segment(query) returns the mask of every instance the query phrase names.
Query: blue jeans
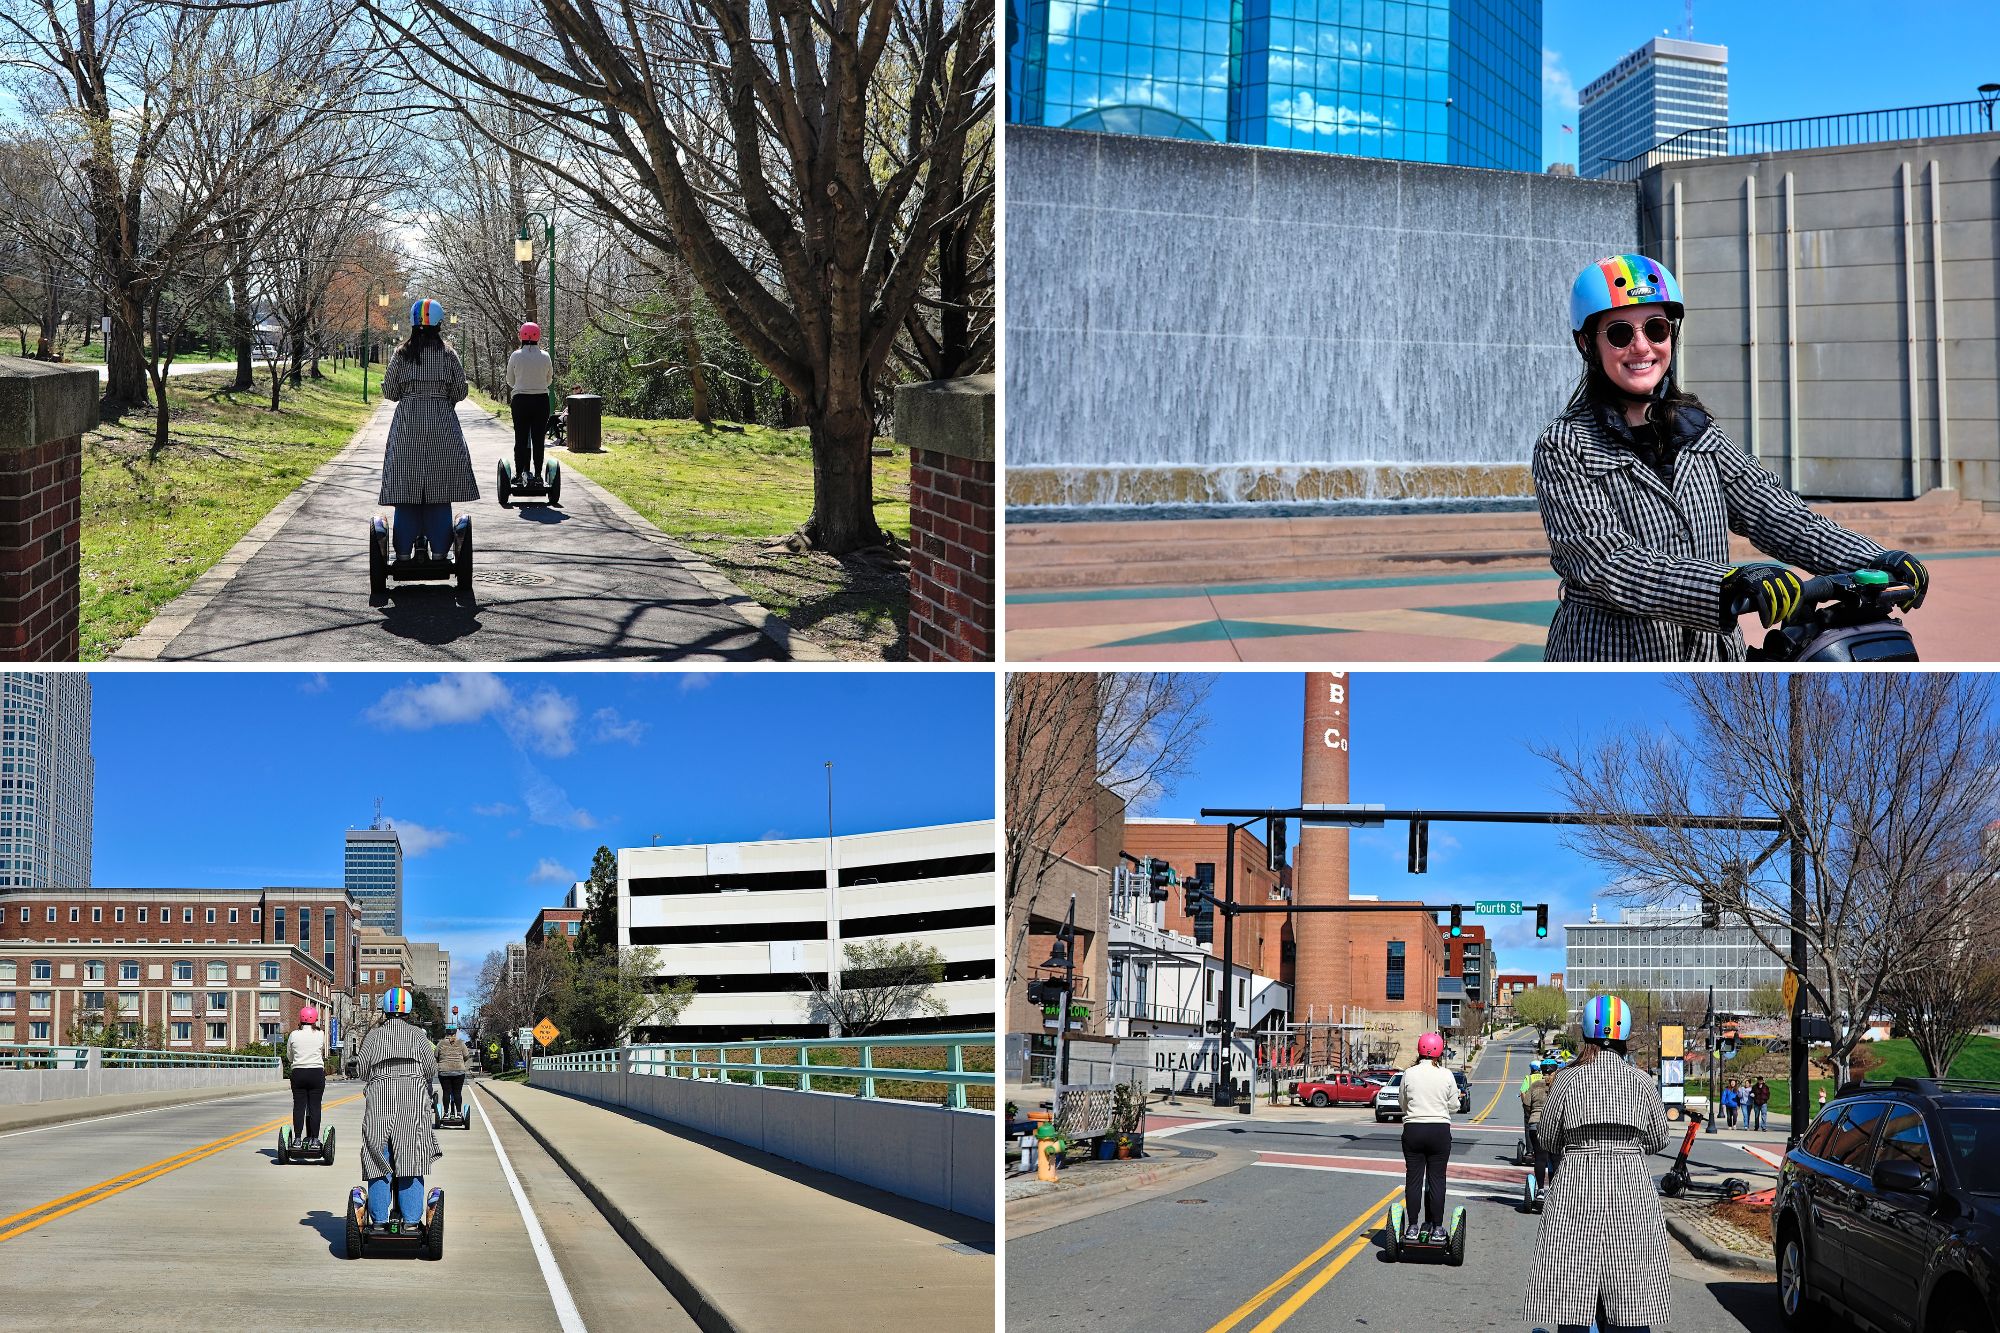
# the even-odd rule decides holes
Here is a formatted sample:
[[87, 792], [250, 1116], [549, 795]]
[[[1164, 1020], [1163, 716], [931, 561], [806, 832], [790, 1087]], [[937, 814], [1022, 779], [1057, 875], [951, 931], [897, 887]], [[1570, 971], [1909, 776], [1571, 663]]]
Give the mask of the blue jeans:
[[[425, 1202], [425, 1185], [423, 1176], [405, 1177], [394, 1177], [394, 1188], [401, 1215], [405, 1222], [415, 1223], [423, 1221]], [[379, 1177], [368, 1180], [369, 1215], [372, 1221], [379, 1224], [388, 1221], [390, 1209], [391, 1182], [389, 1177]]]
[[398, 560], [408, 559], [420, 534], [428, 538], [433, 558], [443, 558], [450, 554], [453, 526], [451, 506], [447, 503], [395, 505], [392, 535], [395, 555]]

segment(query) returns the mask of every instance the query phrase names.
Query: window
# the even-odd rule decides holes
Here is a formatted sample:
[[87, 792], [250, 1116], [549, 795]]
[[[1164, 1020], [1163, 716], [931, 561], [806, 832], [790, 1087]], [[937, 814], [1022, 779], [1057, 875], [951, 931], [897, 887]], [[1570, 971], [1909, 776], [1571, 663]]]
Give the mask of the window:
[[207, 1036], [210, 1043], [227, 1042], [227, 1022], [208, 1022], [207, 1027]]
[[96, 1012], [100, 1017], [105, 1006], [105, 996], [103, 991], [89, 991], [82, 994], [82, 1006], [84, 1010]]
[[143, 923], [147, 922], [149, 909], [141, 906], [138, 910], [138, 922]]
[[30, 1040], [34, 1042], [49, 1042], [51, 1032], [51, 1023], [47, 1021], [34, 1021], [29, 1024], [30, 1032]]
[[360, 1001], [361, 1007], [365, 1010], [371, 1008], [374, 1002], [374, 998], [372, 994], [368, 992], [363, 992], [360, 997]]
[[181, 960], [174, 963], [173, 980], [177, 982], [192, 982], [194, 976], [192, 961]]
[[1872, 1144], [1876, 1129], [1884, 1118], [1888, 1108], [1886, 1103], [1874, 1101], [1853, 1103], [1844, 1111], [1829, 1140], [1825, 1156], [1827, 1160], [1865, 1175], [1870, 1170], [1872, 1159]]
[[192, 906], [184, 907], [182, 917], [183, 924], [192, 924], [194, 919]]
[[567, 934], [572, 935], [577, 934], [578, 922], [574, 921], [567, 922]]
[[101, 923], [103, 919], [103, 908], [94, 906], [92, 909], [92, 921], [95, 923]]
[[22, 923], [26, 923], [30, 921], [30, 910], [27, 906], [20, 907], [20, 916], [19, 918]]
[[1914, 1107], [1899, 1105], [1886, 1121], [1877, 1157], [1877, 1164], [1894, 1160], [1910, 1161], [1928, 1175], [1934, 1172], [1934, 1160], [1921, 1111]]
[[237, 924], [239, 921], [239, 909], [231, 907], [228, 911], [228, 920], [229, 924]]
[[57, 909], [51, 905], [45, 909], [46, 911], [45, 921], [48, 923], [54, 923], [57, 919]]
[[1405, 941], [1388, 941], [1387, 948], [1386, 999], [1401, 1000], [1405, 998]]
[[140, 980], [140, 964], [136, 961], [125, 961], [120, 963], [120, 982], [136, 982]]
[[177, 991], [171, 993], [170, 1010], [175, 1013], [193, 1013], [193, 992]]
[[298, 915], [299, 931], [299, 941], [303, 946], [311, 943], [311, 930], [312, 916], [309, 908], [301, 908]]
[[266, 983], [277, 983], [280, 979], [280, 965], [273, 961], [266, 961], [261, 964], [261, 980]]
[[208, 1010], [213, 1013], [227, 1013], [230, 1007], [230, 994], [226, 991], [208, 992]]
[[84, 963], [84, 979], [88, 981], [103, 982], [105, 978], [105, 964], [101, 961], [92, 960]]
[[17, 979], [17, 962], [11, 959], [0, 960], [0, 981], [10, 982]]
[[207, 965], [207, 980], [209, 984], [225, 983], [227, 979], [227, 964], [223, 961], [210, 961]]
[[52, 1004], [52, 991], [30, 991], [30, 1010], [46, 1012], [51, 1010]]
[[69, 913], [68, 920], [72, 923], [77, 923], [80, 919], [80, 909], [74, 906], [69, 908]]
[[187, 1042], [192, 1040], [192, 1032], [193, 1024], [189, 1021], [178, 1021], [170, 1023], [171, 1040], [178, 1042]]
[[126, 909], [123, 907], [114, 908], [114, 922], [123, 924], [126, 920]]
[[286, 913], [284, 907], [274, 908], [274, 939], [278, 942], [286, 942]]
[[262, 915], [261, 908], [253, 908], [251, 914], [251, 920], [254, 925], [262, 922]]
[[0, 1043], [13, 1043], [16, 1038], [16, 1026], [14, 1022], [10, 1021], [0, 1021]]
[[52, 964], [47, 960], [34, 960], [31, 964], [31, 979], [38, 981], [52, 980]]
[[205, 909], [205, 924], [215, 924], [217, 920], [216, 908], [210, 907]]
[[139, 1011], [140, 999], [140, 992], [132, 991], [119, 991], [117, 1000], [119, 1012], [126, 1014], [135, 1014]]
[[16, 1007], [16, 992], [12, 990], [0, 990], [0, 1011], [13, 1011]]
[[259, 993], [257, 1001], [259, 1013], [274, 1013], [281, 1012], [282, 1002], [282, 995], [275, 993]]
[[267, 1044], [277, 1044], [282, 1038], [282, 1024], [275, 1022], [264, 1022], [259, 1025], [260, 1031], [260, 1039]]

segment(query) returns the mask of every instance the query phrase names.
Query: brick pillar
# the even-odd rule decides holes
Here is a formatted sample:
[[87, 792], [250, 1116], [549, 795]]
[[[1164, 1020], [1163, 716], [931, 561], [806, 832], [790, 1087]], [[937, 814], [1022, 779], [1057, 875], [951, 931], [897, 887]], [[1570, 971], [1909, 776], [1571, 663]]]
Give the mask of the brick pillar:
[[[1343, 804], [1349, 801], [1349, 701], [1352, 679], [1347, 673], [1308, 672], [1305, 681], [1301, 804]], [[1295, 965], [1294, 1019], [1302, 1022], [1310, 1005], [1315, 1021], [1339, 1021], [1341, 1006], [1364, 1001], [1354, 993], [1351, 959], [1352, 917], [1341, 913], [1302, 913], [1294, 917]], [[1349, 832], [1344, 828], [1308, 825], [1301, 829], [1295, 860], [1294, 893], [1298, 904], [1340, 904], [1349, 900]]]
[[911, 661], [985, 661], [994, 658], [995, 598], [995, 546], [994, 375], [988, 374], [900, 387], [896, 399], [896, 435], [911, 451], [911, 545], [907, 648]]
[[80, 482], [82, 436], [98, 424], [99, 381], [95, 371], [0, 356], [0, 661], [76, 661], [79, 653]]

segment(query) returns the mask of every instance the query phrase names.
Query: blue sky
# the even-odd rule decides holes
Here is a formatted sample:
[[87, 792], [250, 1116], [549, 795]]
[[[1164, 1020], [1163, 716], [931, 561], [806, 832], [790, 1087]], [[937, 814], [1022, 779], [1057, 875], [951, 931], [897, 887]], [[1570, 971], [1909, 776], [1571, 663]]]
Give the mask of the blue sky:
[[837, 834], [993, 817], [994, 677], [968, 672], [660, 672], [638, 673], [485, 674], [94, 672], [95, 835], [93, 876], [98, 886], [245, 887], [342, 883], [343, 830], [369, 825], [376, 796], [405, 839], [405, 931], [453, 952], [454, 1001], [464, 1006], [486, 952], [523, 935], [540, 907], [559, 904], [571, 881], [586, 877], [596, 847], [821, 836], [827, 826], [826, 760], [834, 762], [833, 824]]
[[[1702, 0], [1694, 6], [1693, 40], [1729, 47], [1730, 121], [1737, 124], [1975, 99], [1979, 84], [2000, 81], [2000, 6], [1989, 0], [1932, 0], [1890, 7], [1853, 0], [1823, 0], [1812, 4], [1767, 0]], [[1654, 35], [1682, 36], [1685, 5], [1679, 0], [1644, 0], [1612, 7], [1591, 0], [1543, 0], [1543, 79], [1544, 163], [1576, 160], [1576, 138], [1560, 132], [1560, 124], [1576, 125], [1576, 93]]]
[[[1670, 725], [1683, 711], [1664, 674], [1530, 671], [1352, 674], [1350, 800], [1406, 808], [1561, 809], [1552, 771], [1530, 748], [1553, 743], [1565, 749], [1619, 732]], [[1488, 825], [1431, 826], [1427, 875], [1407, 874], [1407, 824], [1351, 832], [1351, 892], [1443, 902], [1497, 898], [1552, 903], [1549, 940], [1535, 941], [1532, 918], [1473, 918], [1495, 940], [1501, 971], [1542, 973], [1563, 969], [1561, 922], [1585, 920], [1604, 877], [1561, 845], [1558, 829]], [[1202, 806], [1247, 808], [1296, 804], [1300, 796], [1302, 678], [1293, 672], [1217, 674], [1209, 706], [1210, 722], [1192, 775], [1144, 814], [1195, 818]], [[1618, 905], [1604, 899], [1599, 911], [1613, 917]]]

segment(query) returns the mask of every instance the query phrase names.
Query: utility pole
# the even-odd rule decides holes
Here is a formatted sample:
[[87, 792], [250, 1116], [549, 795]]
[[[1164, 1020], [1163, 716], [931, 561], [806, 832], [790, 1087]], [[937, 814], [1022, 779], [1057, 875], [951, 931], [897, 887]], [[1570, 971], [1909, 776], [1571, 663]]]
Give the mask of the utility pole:
[[1224, 879], [1226, 908], [1220, 923], [1224, 932], [1222, 989], [1218, 1011], [1219, 1035], [1216, 1071], [1212, 1088], [1212, 1105], [1227, 1106], [1234, 1103], [1232, 1068], [1234, 1019], [1233, 1006], [1233, 941], [1235, 921], [1235, 850], [1238, 825], [1232, 822], [1227, 826]]
[[839, 874], [835, 852], [833, 817], [833, 763], [825, 760], [827, 788], [827, 822], [826, 881], [828, 897], [827, 920], [827, 966], [829, 1006], [829, 1037], [843, 1036], [840, 1012], [841, 969], [840, 965]]
[[1790, 965], [1797, 978], [1790, 1016], [1790, 1081], [1791, 1095], [1787, 1147], [1796, 1146], [1811, 1117], [1807, 1053], [1804, 1035], [1808, 989], [1806, 985], [1807, 943], [1803, 924], [1806, 911], [1806, 869], [1801, 802], [1804, 779], [1804, 701], [1801, 678], [1795, 674], [1788, 678], [1788, 734], [1791, 804], [1785, 815], [1790, 842]]
[[1706, 1018], [1708, 1030], [1709, 1099], [1709, 1115], [1705, 1133], [1717, 1133], [1718, 1106], [1719, 1102], [1717, 1058], [1717, 1027], [1714, 1006], [1714, 988], [1712, 984], [1708, 988], [1708, 1010]]

